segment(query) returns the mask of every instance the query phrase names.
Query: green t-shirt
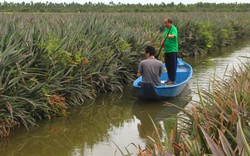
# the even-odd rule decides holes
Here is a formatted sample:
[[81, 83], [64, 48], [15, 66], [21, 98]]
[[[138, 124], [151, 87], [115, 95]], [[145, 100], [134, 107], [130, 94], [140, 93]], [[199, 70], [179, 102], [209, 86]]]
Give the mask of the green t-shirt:
[[[172, 35], [174, 35], [174, 38], [167, 38], [164, 43], [164, 47], [163, 45], [165, 53], [176, 52], [178, 52], [178, 33], [177, 29], [173, 24], [172, 26], [169, 34]], [[165, 28], [163, 35], [163, 37], [167, 37], [166, 36], [168, 33], [169, 29], [167, 28]]]

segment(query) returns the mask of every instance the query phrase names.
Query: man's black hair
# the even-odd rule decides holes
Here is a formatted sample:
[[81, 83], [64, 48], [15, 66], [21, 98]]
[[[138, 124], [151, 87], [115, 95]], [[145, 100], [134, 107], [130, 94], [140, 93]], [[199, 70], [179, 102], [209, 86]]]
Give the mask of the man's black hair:
[[172, 24], [172, 20], [168, 18], [168, 23]]
[[149, 53], [150, 56], [154, 56], [156, 53], [156, 51], [154, 47], [152, 46], [148, 46], [145, 48], [145, 52], [148, 53]]
[[168, 17], [164, 17], [167, 19], [168, 19], [168, 23], [172, 24], [172, 20]]

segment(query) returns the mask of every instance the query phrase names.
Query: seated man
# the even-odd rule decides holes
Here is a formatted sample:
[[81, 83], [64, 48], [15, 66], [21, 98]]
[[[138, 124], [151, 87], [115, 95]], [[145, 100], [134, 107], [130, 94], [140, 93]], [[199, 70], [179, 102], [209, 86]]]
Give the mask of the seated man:
[[161, 85], [160, 78], [160, 77], [162, 73], [162, 67], [163, 63], [155, 58], [156, 49], [152, 46], [148, 46], [145, 48], [146, 58], [148, 58], [140, 62], [138, 70], [137, 77], [141, 76], [142, 74], [142, 81], [145, 82], [150, 82], [154, 85]]

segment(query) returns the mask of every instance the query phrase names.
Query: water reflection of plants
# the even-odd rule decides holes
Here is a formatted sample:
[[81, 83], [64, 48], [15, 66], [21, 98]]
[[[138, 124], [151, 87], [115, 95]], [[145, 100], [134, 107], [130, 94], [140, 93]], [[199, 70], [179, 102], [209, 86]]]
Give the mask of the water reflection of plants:
[[[40, 155], [67, 155], [71, 152], [73, 153], [77, 149], [79, 153], [84, 153], [84, 150], [89, 149], [91, 150], [95, 145], [103, 141], [106, 142], [110, 139], [109, 132], [116, 128], [122, 127], [124, 123], [131, 122], [133, 119], [133, 110], [132, 103], [128, 104], [126, 103], [127, 99], [116, 100], [120, 98], [118, 96], [110, 95], [110, 98], [98, 98], [97, 102], [87, 106], [80, 106], [74, 107], [69, 111], [70, 115], [66, 117], [62, 118], [54, 118], [48, 122], [44, 122], [41, 126], [36, 128], [32, 128], [30, 133], [23, 135], [18, 135], [12, 139], [6, 139], [6, 143], [1, 143], [9, 148], [1, 149], [4, 150], [8, 149], [11, 151], [1, 151], [1, 153], [6, 153], [10, 155], [17, 153], [20, 155], [34, 154], [37, 149]], [[54, 150], [55, 147], [52, 145], [56, 145], [61, 150]], [[9, 146], [14, 146], [12, 147], [8, 147]], [[121, 103], [119, 102], [124, 101]]]

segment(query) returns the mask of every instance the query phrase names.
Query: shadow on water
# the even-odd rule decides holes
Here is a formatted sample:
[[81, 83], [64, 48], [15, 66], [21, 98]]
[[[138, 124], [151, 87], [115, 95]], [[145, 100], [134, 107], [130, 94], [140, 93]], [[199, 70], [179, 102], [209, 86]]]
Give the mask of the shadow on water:
[[152, 100], [136, 99], [134, 103], [134, 111], [137, 113], [148, 113], [156, 121], [161, 120], [165, 118], [169, 117], [178, 113], [181, 111], [176, 108], [171, 106], [167, 106], [166, 103], [169, 103], [177, 106], [183, 108], [189, 103], [192, 97], [190, 96], [191, 90], [189, 89], [189, 85], [187, 85], [179, 96], [162, 100], [156, 100], [158, 101]]
[[170, 98], [163, 100], [153, 101], [155, 100], [148, 100], [138, 99], [135, 101], [134, 108], [134, 115], [139, 119], [140, 123], [138, 126], [139, 133], [141, 138], [147, 139], [147, 136], [152, 134], [155, 130], [154, 126], [150, 118], [156, 123], [158, 123], [162, 121], [164, 122], [169, 118], [179, 113], [181, 111], [180, 110], [170, 105], [166, 105], [166, 104], [170, 104], [183, 108], [189, 103], [192, 97], [190, 96], [191, 90], [190, 91], [188, 84], [184, 89], [184, 91], [177, 97]]

